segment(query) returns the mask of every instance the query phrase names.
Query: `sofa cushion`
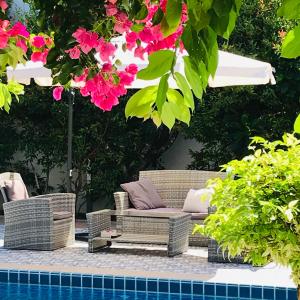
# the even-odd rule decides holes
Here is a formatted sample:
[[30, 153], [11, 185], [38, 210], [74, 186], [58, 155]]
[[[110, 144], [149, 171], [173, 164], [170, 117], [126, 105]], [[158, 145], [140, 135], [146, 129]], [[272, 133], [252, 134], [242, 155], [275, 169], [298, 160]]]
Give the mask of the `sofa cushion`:
[[26, 187], [21, 180], [5, 180], [4, 183], [4, 187], [8, 197], [9, 201], [23, 200], [29, 198], [28, 193]]
[[142, 210], [152, 209], [157, 208], [161, 208], [165, 207], [165, 206], [151, 181], [148, 179], [141, 179], [141, 180], [133, 182], [122, 184], [121, 185], [122, 189], [124, 189], [129, 195], [130, 200], [135, 209]]
[[189, 191], [185, 200], [184, 205], [182, 210], [185, 212], [194, 213], [208, 213], [208, 208], [214, 191], [210, 188], [206, 188], [202, 189], [196, 190], [193, 189], [189, 190]]
[[60, 220], [70, 218], [72, 217], [72, 213], [67, 211], [62, 211], [60, 212], [54, 212], [53, 215], [53, 220]]
[[[178, 213], [183, 212], [181, 209], [177, 208], [165, 208], [167, 207], [163, 208], [149, 209], [145, 210], [145, 212], [149, 212], [166, 213]], [[191, 213], [191, 220], [204, 220], [208, 215], [208, 213]], [[132, 208], [125, 210], [126, 213], [126, 211], [133, 212], [137, 210], [133, 208]], [[142, 211], [144, 210], [139, 210]]]

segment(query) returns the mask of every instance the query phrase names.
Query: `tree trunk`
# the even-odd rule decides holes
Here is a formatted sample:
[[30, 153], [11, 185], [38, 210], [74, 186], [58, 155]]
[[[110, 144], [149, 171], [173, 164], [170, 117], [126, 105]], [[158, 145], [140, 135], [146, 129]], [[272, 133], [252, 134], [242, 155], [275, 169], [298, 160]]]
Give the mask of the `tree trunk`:
[[300, 285], [298, 285], [297, 288], [297, 299], [300, 300]]

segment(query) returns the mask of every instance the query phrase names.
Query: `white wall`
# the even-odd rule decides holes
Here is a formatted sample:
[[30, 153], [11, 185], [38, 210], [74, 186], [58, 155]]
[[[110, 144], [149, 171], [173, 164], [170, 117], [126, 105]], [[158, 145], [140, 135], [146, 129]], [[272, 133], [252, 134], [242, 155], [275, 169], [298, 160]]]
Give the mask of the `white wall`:
[[182, 135], [179, 135], [173, 145], [163, 154], [161, 159], [162, 163], [162, 164], [165, 168], [166, 169], [177, 170], [186, 169], [190, 162], [191, 162], [191, 158], [189, 153], [189, 149], [193, 150], [197, 150], [201, 149], [201, 146], [197, 141], [189, 139], [184, 139]]

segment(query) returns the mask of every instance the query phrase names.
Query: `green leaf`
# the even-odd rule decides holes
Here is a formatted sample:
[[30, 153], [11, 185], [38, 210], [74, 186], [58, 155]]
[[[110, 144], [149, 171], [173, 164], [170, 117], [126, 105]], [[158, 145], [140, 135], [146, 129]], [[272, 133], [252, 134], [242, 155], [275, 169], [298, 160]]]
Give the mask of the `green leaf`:
[[166, 12], [165, 19], [169, 27], [168, 35], [169, 35], [175, 32], [178, 27], [179, 23], [180, 24], [182, 12], [182, 0], [168, 0], [166, 8]]
[[200, 5], [198, 5], [194, 8], [189, 8], [188, 13], [190, 22], [192, 27], [198, 32], [202, 29], [209, 25], [211, 18], [210, 14]]
[[137, 78], [139, 79], [148, 80], [152, 80], [158, 78], [162, 76], [169, 71], [170, 71], [172, 66], [175, 54], [173, 51], [169, 50], [159, 50], [159, 51], [152, 53], [149, 57], [149, 65], [144, 69], [140, 70], [137, 74]]
[[8, 91], [13, 94], [14, 94], [18, 101], [18, 95], [23, 95], [24, 93], [24, 86], [15, 81], [9, 81], [7, 85]]
[[232, 6], [233, 5], [232, 0], [214, 0], [213, 4], [213, 8], [217, 15], [220, 17], [228, 15], [231, 10]]
[[173, 111], [170, 104], [171, 103], [165, 102], [162, 108], [162, 112], [161, 117], [162, 123], [164, 124], [171, 130], [175, 123], [175, 117], [173, 113]]
[[152, 19], [152, 25], [154, 26], [159, 24], [162, 20], [164, 16], [164, 14], [161, 8], [159, 7], [155, 14], [154, 15]]
[[135, 19], [138, 20], [142, 20], [146, 18], [148, 14], [148, 10], [146, 6], [144, 5], [142, 5], [141, 9], [139, 11], [135, 16]]
[[195, 106], [194, 105], [194, 98], [190, 87], [185, 77], [181, 74], [177, 72], [175, 72], [175, 79], [178, 86], [182, 92], [184, 96], [184, 103], [186, 106], [191, 108], [193, 112]]
[[278, 9], [277, 13], [278, 15], [287, 19], [300, 19], [300, 1], [298, 0], [283, 0], [282, 6]]
[[132, 31], [135, 32], [139, 32], [143, 30], [145, 26], [145, 24], [141, 23], [137, 24], [134, 24], [131, 28]]
[[299, 134], [300, 134], [300, 114], [299, 114], [295, 121], [294, 126], [294, 131]]
[[293, 29], [294, 30], [289, 31], [284, 40], [282, 44], [282, 49], [281, 56], [285, 58], [298, 58], [296, 57], [300, 56], [300, 25], [299, 25]]
[[190, 114], [189, 107], [185, 106], [183, 97], [178, 91], [173, 89], [169, 89], [167, 93], [167, 97], [169, 105], [175, 118], [189, 125], [190, 119]]
[[5, 70], [8, 63], [9, 57], [10, 56], [6, 53], [2, 54], [0, 54], [0, 66], [1, 70]]
[[[11, 95], [8, 90], [8, 88], [6, 84], [0, 83], [0, 107], [9, 106], [10, 106], [12, 100]], [[8, 110], [6, 109], [5, 109], [6, 111]]]
[[192, 63], [189, 57], [188, 56], [184, 56], [186, 57], [183, 57], [184, 63], [184, 67], [185, 75], [195, 95], [198, 99], [201, 99], [203, 95], [202, 81], [198, 71]]
[[158, 112], [157, 111], [153, 111], [152, 115], [151, 116], [152, 119], [154, 123], [157, 127], [160, 127], [162, 122], [161, 118]]
[[163, 105], [164, 104], [166, 100], [166, 96], [169, 86], [168, 87], [168, 82], [169, 74], [165, 74], [165, 75], [161, 77], [158, 88], [156, 100], [156, 105], [159, 113], [161, 114]]
[[158, 86], [149, 86], [138, 91], [132, 96], [131, 97], [128, 101], [125, 108], [125, 114], [126, 118], [135, 116], [138, 117], [143, 117], [152, 111], [152, 105], [155, 103]]

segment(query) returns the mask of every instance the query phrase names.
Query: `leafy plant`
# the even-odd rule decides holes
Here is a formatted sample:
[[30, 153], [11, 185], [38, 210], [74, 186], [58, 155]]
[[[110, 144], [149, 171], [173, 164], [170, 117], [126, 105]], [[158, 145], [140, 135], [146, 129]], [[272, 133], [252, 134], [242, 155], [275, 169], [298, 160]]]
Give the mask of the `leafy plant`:
[[[279, 264], [290, 267], [292, 271], [292, 277], [298, 288], [298, 299], [300, 295], [300, 174], [300, 140], [293, 134], [284, 134], [281, 140], [271, 142], [261, 137], [254, 137], [249, 147], [251, 154], [240, 160], [234, 160], [222, 166], [223, 171], [227, 171], [227, 176], [224, 180], [220, 179], [211, 180], [209, 184], [214, 186], [215, 192], [210, 205], [216, 207], [216, 212], [208, 217], [205, 222], [205, 227], [199, 225], [194, 229], [211, 237], [218, 242], [223, 251], [227, 250], [230, 256], [243, 254], [246, 261], [259, 265], [274, 261]], [[300, 133], [299, 118], [295, 125], [295, 129]]]
[[300, 26], [299, 22], [300, 18], [300, 0], [284, 0], [281, 7], [278, 10], [278, 16], [280, 16], [290, 20], [296, 20], [296, 22], [298, 22], [294, 28], [290, 30], [284, 38], [283, 40], [282, 47], [282, 57], [289, 58], [295, 58], [300, 56]]
[[220, 40], [220, 47], [231, 52], [270, 62], [276, 71], [275, 75], [277, 84], [273, 85], [208, 89], [202, 104], [197, 104], [189, 127], [184, 129], [185, 137], [195, 139], [202, 145], [199, 150], [191, 152], [192, 161], [189, 168], [196, 169], [206, 169], [217, 170], [223, 164], [232, 159], [241, 158], [249, 153], [247, 147], [251, 136], [260, 135], [270, 140], [279, 139], [283, 132], [288, 132], [300, 110], [300, 79], [299, 74], [300, 58], [291, 60], [280, 58], [280, 34], [292, 27], [292, 23], [277, 17], [276, 13], [281, 1], [279, 0], [262, 1], [245, 0], [241, 9], [239, 18], [235, 29], [228, 41]]

